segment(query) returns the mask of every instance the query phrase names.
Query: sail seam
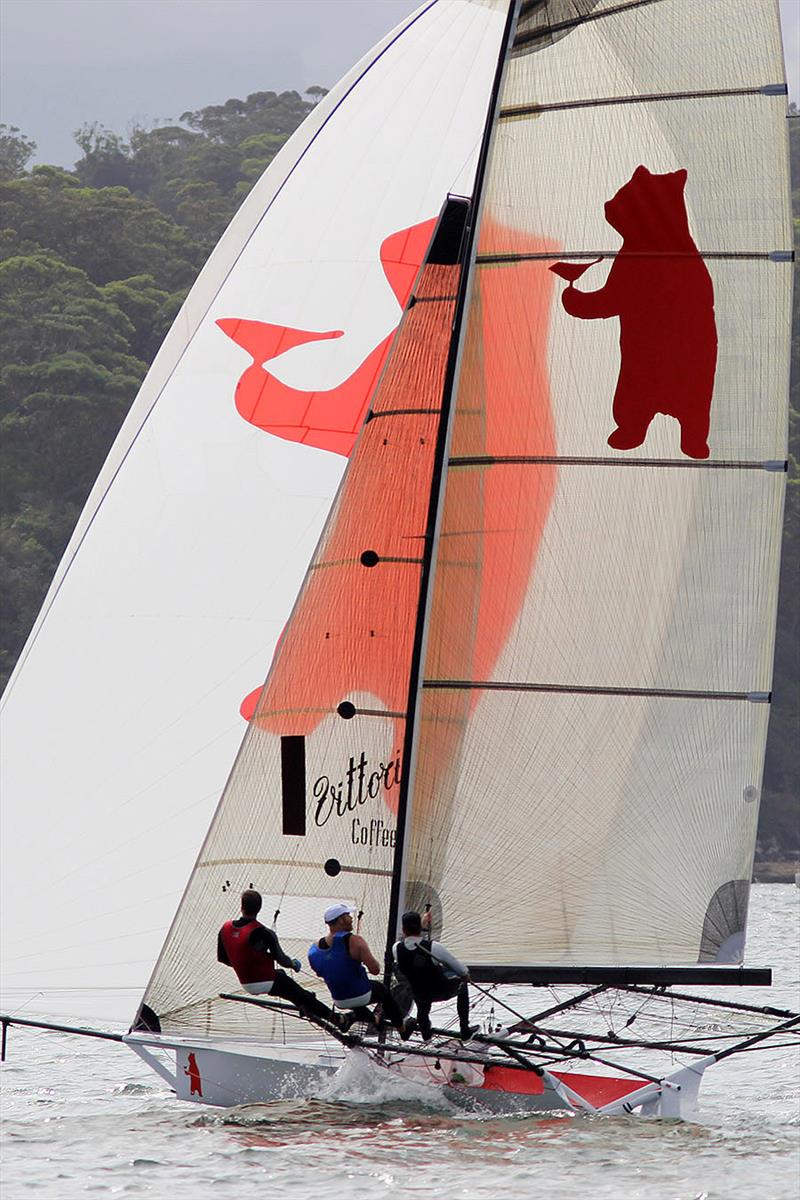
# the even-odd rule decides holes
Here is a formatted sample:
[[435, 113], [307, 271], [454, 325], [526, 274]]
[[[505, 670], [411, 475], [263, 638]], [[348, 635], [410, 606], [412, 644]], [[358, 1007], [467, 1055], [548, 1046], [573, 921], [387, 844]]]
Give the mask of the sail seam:
[[541, 683], [463, 680], [447, 680], [429, 679], [423, 681], [422, 688], [442, 690], [475, 690], [521, 692], [550, 693], [577, 695], [608, 695], [739, 701], [753, 701], [754, 696], [770, 696], [770, 693], [713, 691], [678, 689], [563, 685]]
[[[319, 869], [323, 867], [323, 863], [319, 862], [290, 859], [249, 857], [251, 858], [228, 858], [203, 860], [197, 863], [197, 868], [211, 868], [223, 866], [245, 865], [250, 866], [284, 866]], [[339, 868], [340, 872], [369, 875], [391, 876], [392, 871], [373, 868], [349, 867], [340, 864]]]
[[[774, 472], [775, 468], [773, 461], [739, 460], [709, 460], [622, 458], [581, 456], [491, 456], [455, 456], [449, 460], [449, 467], [459, 467], [504, 465], [560, 465], [669, 468], [717, 470], [762, 470]], [[789, 464], [782, 460], [782, 471], [786, 470]]]
[[777, 91], [779, 84], [768, 84], [739, 88], [699, 90], [667, 93], [657, 93], [565, 101], [549, 103], [534, 103], [515, 105], [501, 110], [499, 120], [504, 121], [517, 120], [547, 112], [573, 110], [578, 109], [693, 99], [711, 99], [738, 96], [758, 95], [773, 96], [786, 94], [785, 85], [782, 91]]
[[[309, 568], [309, 572], [334, 567], [350, 566], [355, 565], [361, 561], [356, 557], [352, 558], [323, 561], [312, 563]], [[376, 565], [380, 563], [420, 564], [424, 559], [417, 557], [408, 557], [386, 556], [380, 555], [377, 559]]]

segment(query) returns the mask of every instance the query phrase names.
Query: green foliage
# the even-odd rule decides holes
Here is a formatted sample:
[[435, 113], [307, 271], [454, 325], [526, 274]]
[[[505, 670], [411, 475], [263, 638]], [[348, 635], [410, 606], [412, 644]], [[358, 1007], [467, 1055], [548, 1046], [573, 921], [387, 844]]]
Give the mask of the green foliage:
[[17, 127], [0, 124], [0, 180], [15, 179], [23, 173], [28, 162], [36, 150], [36, 143], [25, 137]]
[[64, 548], [80, 513], [80, 505], [54, 501], [43, 501], [34, 506], [25, 505], [17, 512], [0, 517], [0, 673], [4, 681], [9, 676], [35, 616], [41, 604]]
[[278, 94], [269, 91], [250, 94], [244, 101], [232, 99], [219, 106], [211, 106], [192, 112], [182, 113], [181, 120], [213, 141], [238, 146], [245, 138], [263, 133], [270, 133], [281, 136], [284, 141], [303, 120], [313, 105], [303, 100], [297, 92], [291, 91]]
[[147, 200], [135, 196], [125, 187], [84, 188], [74, 176], [48, 168], [35, 168], [30, 175], [0, 186], [0, 227], [14, 230], [16, 236], [27, 246], [35, 244], [83, 270], [94, 283], [100, 285], [143, 272], [151, 274], [170, 290], [189, 287], [202, 260], [202, 250], [189, 234]]

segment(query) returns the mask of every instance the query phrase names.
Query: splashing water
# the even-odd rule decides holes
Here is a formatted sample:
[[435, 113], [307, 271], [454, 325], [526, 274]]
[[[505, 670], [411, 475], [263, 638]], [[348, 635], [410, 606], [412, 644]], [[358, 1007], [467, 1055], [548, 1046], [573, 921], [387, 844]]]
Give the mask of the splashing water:
[[317, 1098], [325, 1101], [364, 1105], [381, 1105], [399, 1102], [444, 1112], [455, 1112], [456, 1108], [448, 1099], [440, 1086], [429, 1080], [428, 1071], [409, 1069], [404, 1063], [402, 1072], [382, 1064], [361, 1050], [355, 1049], [349, 1052], [343, 1064], [332, 1078], [324, 1084]]

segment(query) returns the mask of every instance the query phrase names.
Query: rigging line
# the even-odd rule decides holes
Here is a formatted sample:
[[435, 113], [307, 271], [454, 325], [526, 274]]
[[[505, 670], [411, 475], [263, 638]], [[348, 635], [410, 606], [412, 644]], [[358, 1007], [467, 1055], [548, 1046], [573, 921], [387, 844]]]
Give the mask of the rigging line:
[[431, 1], [412, 15], [399, 31], [365, 66], [363, 70], [334, 105], [291, 166], [242, 244], [229, 269], [219, 283], [162, 385], [124, 451], [82, 533], [61, 578], [48, 601], [47, 597], [40, 613], [38, 626], [31, 634], [15, 667], [14, 674], [6, 688], [4, 698], [8, 697], [19, 675], [18, 668], [23, 665], [31, 651], [70, 571], [75, 559], [91, 529], [103, 503], [121, 471], [160, 399], [193, 342], [228, 279], [264, 220], [303, 161], [356, 88], [403, 36], [437, 4], [438, 0]]
[[500, 111], [499, 120], [504, 121], [518, 120], [530, 116], [537, 116], [545, 112], [649, 103], [690, 99], [712, 99], [739, 96], [760, 95], [771, 96], [788, 94], [788, 88], [786, 84], [777, 83], [758, 86], [665, 93], [658, 93], [566, 101], [541, 104], [534, 103], [511, 106]]
[[[590, 1052], [585, 1049], [580, 1051], [572, 1049], [568, 1046], [562, 1046], [558, 1044], [558, 1035], [551, 1031], [548, 1036], [556, 1039], [557, 1046], [546, 1048], [550, 1053], [556, 1052], [565, 1058], [577, 1058], [588, 1061], [596, 1062], [639, 1078], [642, 1078], [654, 1083], [661, 1082], [658, 1078], [628, 1066], [611, 1061]], [[470, 979], [470, 986], [487, 997], [521, 1021], [526, 1021], [525, 1017], [500, 999], [495, 993], [491, 993], [479, 986]]]
[[765, 702], [761, 698], [772, 694], [756, 692], [725, 692], [692, 690], [564, 685], [508, 681], [448, 680], [426, 679], [421, 683], [423, 688], [433, 690], [471, 690], [578, 695], [600, 695], [712, 700]]
[[[559, 22], [549, 22], [536, 29], [519, 33], [516, 37], [512, 47], [512, 56], [514, 51], [534, 42], [548, 39], [555, 33], [565, 32], [586, 23], [612, 17], [631, 10], [662, 2], [662, 0], [623, 0], [618, 4], [604, 9], [598, 12], [589, 12], [580, 16]], [[526, 15], [530, 10], [523, 5], [522, 15]]]
[[466, 213], [467, 224], [462, 238], [457, 293], [442, 390], [442, 411], [436, 435], [425, 528], [424, 555], [420, 575], [417, 608], [408, 680], [406, 729], [403, 744], [402, 776], [396, 815], [396, 839], [384, 953], [385, 985], [389, 987], [393, 966], [393, 953], [404, 887], [406, 832], [418, 743], [417, 722], [429, 614], [432, 601], [436, 543], [441, 524], [447, 459], [449, 453], [455, 395], [459, 378], [466, 327], [465, 317], [472, 292], [474, 274], [473, 267], [483, 206], [483, 194], [504, 76], [517, 23], [519, 0], [510, 0], [494, 74], [474, 177], [472, 202]]
[[650, 994], [666, 1001], [677, 1000], [689, 1001], [712, 1007], [717, 1007], [772, 1016], [790, 1018], [797, 1016], [795, 1012], [766, 1006], [756, 1006], [734, 1001], [725, 1001], [713, 998], [675, 992], [654, 987], [647, 991], [644, 985], [626, 985], [621, 983], [613, 985], [616, 990], [639, 994]]
[[789, 1032], [792, 1028], [800, 1024], [800, 1016], [794, 1016], [792, 1019], [779, 1024], [769, 1031], [756, 1034], [733, 1046], [716, 1053], [713, 1057], [718, 1061], [752, 1047], [756, 1043], [760, 1042], [776, 1034]]
[[788, 469], [788, 460], [701, 460], [675, 459], [619, 458], [607, 456], [544, 456], [510, 455], [506, 456], [477, 455], [473, 456], [454, 456], [449, 460], [448, 467], [543, 465], [557, 465], [671, 468], [710, 470], [764, 470], [775, 473], [785, 473]]
[[[603, 984], [588, 990], [578, 995], [539, 1012], [526, 1019], [524, 1024], [528, 1025], [575, 1006], [590, 998], [608, 990], [609, 985]], [[519, 1032], [516, 1028], [512, 1027], [511, 1032]], [[551, 988], [553, 994], [555, 999], [555, 991]]]

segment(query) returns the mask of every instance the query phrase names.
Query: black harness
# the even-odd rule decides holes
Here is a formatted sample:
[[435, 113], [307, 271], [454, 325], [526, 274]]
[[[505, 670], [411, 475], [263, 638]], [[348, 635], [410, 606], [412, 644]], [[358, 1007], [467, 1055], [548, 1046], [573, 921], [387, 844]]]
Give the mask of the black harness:
[[431, 939], [422, 939], [414, 949], [409, 949], [402, 940], [397, 944], [396, 953], [398, 969], [406, 978], [415, 994], [434, 995], [447, 988], [448, 981], [443, 969], [431, 955]]

